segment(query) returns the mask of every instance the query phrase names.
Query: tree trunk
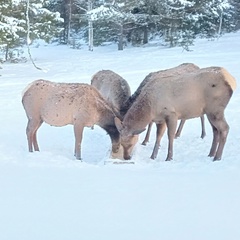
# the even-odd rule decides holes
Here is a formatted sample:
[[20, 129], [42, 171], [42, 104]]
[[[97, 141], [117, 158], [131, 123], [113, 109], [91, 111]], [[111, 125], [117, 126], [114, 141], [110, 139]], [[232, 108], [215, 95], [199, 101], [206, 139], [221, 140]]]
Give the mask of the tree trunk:
[[148, 42], [148, 28], [146, 24], [143, 28], [145, 29], [143, 29], [144, 33], [143, 40], [143, 44], [147, 44]]
[[70, 44], [70, 37], [71, 33], [70, 35], [71, 28], [71, 24], [72, 10], [72, 0], [69, 0], [68, 13], [68, 22], [67, 37], [67, 44]]
[[[91, 19], [91, 16], [89, 16], [88, 23], [88, 34], [89, 46], [88, 44], [89, 48], [89, 51], [93, 51], [93, 23]], [[88, 11], [92, 10], [92, 0], [88, 0]]]
[[5, 61], [7, 61], [9, 56], [9, 47], [7, 43], [6, 47], [5, 56]]
[[220, 16], [220, 20], [218, 32], [218, 39], [220, 37], [222, 28], [223, 12], [221, 10]]
[[119, 37], [118, 42], [118, 50], [123, 50], [123, 24], [121, 24], [120, 27]]

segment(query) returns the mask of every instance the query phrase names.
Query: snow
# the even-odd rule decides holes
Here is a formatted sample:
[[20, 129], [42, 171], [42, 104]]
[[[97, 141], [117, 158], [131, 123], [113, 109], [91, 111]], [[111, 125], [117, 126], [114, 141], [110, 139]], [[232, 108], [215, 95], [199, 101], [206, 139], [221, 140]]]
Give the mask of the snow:
[[95, 21], [95, 20], [103, 18], [107, 18], [109, 19], [113, 17], [123, 18], [124, 16], [124, 14], [120, 12], [115, 10], [114, 8], [110, 6], [106, 7], [103, 5], [101, 5], [101, 6], [92, 10], [88, 11], [88, 14], [91, 18], [91, 20]]
[[121, 75], [129, 82], [133, 93], [149, 72], [176, 66], [184, 62], [192, 62], [201, 67], [214, 66], [223, 66], [238, 80], [240, 76], [239, 62], [240, 56], [240, 32], [225, 35], [217, 41], [198, 40], [189, 52], [184, 51], [180, 48], [165, 48], [155, 43], [147, 47], [129, 48], [118, 52], [116, 45], [95, 48], [93, 52], [87, 51], [87, 46], [78, 51], [64, 46], [43, 46], [31, 49], [36, 65], [46, 71], [38, 71], [30, 62], [15, 64], [4, 64], [0, 70], [0, 130], [1, 134], [0, 145], [0, 240], [79, 240], [113, 240], [180, 240], [213, 240], [240, 239], [240, 193], [239, 189], [240, 177], [239, 145], [240, 141], [239, 118], [240, 110], [240, 92], [237, 88], [226, 110], [226, 118], [230, 126], [230, 131], [221, 161], [214, 162], [207, 156], [212, 140], [211, 128], [206, 121], [207, 136], [202, 140], [200, 136], [201, 131], [199, 118], [186, 121], [180, 138], [174, 141], [174, 160], [166, 163], [167, 139], [165, 134], [157, 159], [154, 161], [149, 158], [154, 144], [154, 128], [148, 146], [140, 145], [145, 133], [141, 134], [133, 156], [135, 164], [113, 165], [104, 165], [104, 161], [109, 160], [110, 142], [109, 136], [99, 127], [85, 129], [82, 147], [83, 162], [75, 160], [73, 155], [74, 137], [72, 125], [59, 128], [44, 125], [38, 130], [38, 141], [42, 152], [28, 153], [25, 131], [27, 119], [21, 103], [22, 92], [29, 83], [41, 78], [58, 82], [80, 82], [89, 83], [92, 75], [101, 69], [110, 69]]

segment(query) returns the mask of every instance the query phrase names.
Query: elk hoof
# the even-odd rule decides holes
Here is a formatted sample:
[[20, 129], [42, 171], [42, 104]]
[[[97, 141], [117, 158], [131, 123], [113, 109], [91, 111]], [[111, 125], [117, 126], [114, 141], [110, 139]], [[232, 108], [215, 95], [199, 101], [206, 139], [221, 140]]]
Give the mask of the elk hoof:
[[214, 155], [215, 154], [209, 153], [208, 157], [214, 157]]
[[124, 160], [130, 160], [131, 158], [131, 156], [124, 156]]
[[203, 140], [204, 138], [206, 135], [207, 134], [202, 134], [201, 137]]
[[82, 161], [82, 158], [77, 156], [75, 156], [76, 158], [76, 160], [78, 160]]

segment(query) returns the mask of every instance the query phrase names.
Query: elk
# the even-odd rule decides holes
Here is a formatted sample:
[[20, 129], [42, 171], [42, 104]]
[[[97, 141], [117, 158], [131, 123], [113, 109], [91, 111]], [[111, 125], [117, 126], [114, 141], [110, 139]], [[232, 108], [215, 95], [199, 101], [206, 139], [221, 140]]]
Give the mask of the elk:
[[127, 110], [125, 106], [128, 100], [131, 95], [131, 91], [129, 85], [126, 80], [116, 73], [110, 70], [101, 70], [94, 74], [91, 80], [91, 85], [98, 89], [98, 90], [107, 101], [114, 106], [115, 109], [118, 110], [122, 117], [124, 116]]
[[49, 81], [40, 79], [33, 82], [27, 87], [23, 94], [22, 101], [28, 120], [26, 131], [29, 151], [33, 153], [33, 147], [35, 151], [39, 151], [39, 148], [37, 140], [37, 131], [43, 122], [45, 122], [50, 125], [58, 127], [72, 124], [74, 129], [75, 139], [75, 148], [74, 152], [76, 159], [82, 160], [81, 149], [82, 136], [84, 127], [90, 127], [96, 124], [103, 128], [109, 135], [111, 139], [113, 152], [118, 152], [120, 145], [120, 135], [115, 125], [114, 118], [116, 116], [120, 117], [109, 104], [93, 86], [81, 83], [56, 83]]
[[205, 113], [212, 127], [213, 135], [212, 145], [208, 156], [213, 157], [213, 161], [221, 159], [224, 147], [229, 130], [229, 126], [224, 117], [224, 111], [236, 87], [236, 80], [228, 71], [221, 67], [209, 67], [197, 70], [191, 73], [183, 74], [179, 76], [173, 76], [162, 78], [162, 81], [154, 80], [143, 89], [126, 114], [122, 122], [119, 118], [115, 118], [115, 122], [122, 138], [136, 135], [144, 131], [149, 122], [155, 122], [157, 126], [157, 137], [151, 158], [154, 159], [157, 157], [158, 150], [161, 138], [166, 128], [168, 136], [168, 151], [166, 160], [171, 160], [173, 157], [173, 143], [178, 119], [188, 119], [202, 116]]
[[[118, 111], [122, 120], [127, 110], [126, 105], [131, 95], [131, 91], [129, 85], [126, 80], [116, 73], [110, 70], [102, 70], [94, 74], [91, 80], [91, 85], [98, 89], [98, 90], [105, 99], [106, 100]], [[123, 155], [124, 159], [128, 159], [130, 158], [127, 152], [131, 152], [138, 140], [138, 136], [137, 135], [133, 138], [126, 138], [120, 142], [123, 147]], [[112, 154], [112, 157], [122, 158], [120, 151], [119, 151], [117, 155]]]
[[[177, 76], [185, 73], [192, 72], [196, 70], [200, 70], [198, 66], [192, 63], [184, 63], [175, 67], [168, 69], [150, 73], [146, 76], [137, 89], [133, 95], [131, 96], [126, 104], [126, 108], [130, 109], [130, 107], [140, 94], [142, 90], [147, 85], [156, 79], [157, 80], [161, 81], [162, 78], [166, 77]], [[151, 130], [153, 122], [150, 122], [148, 126], [147, 132], [144, 139], [142, 143], [142, 145], [146, 145], [149, 140]], [[185, 122], [185, 120], [181, 120], [181, 121], [175, 135], [175, 138], [180, 137], [181, 132]], [[201, 116], [201, 125], [202, 127], [201, 138], [204, 138], [206, 135], [205, 127], [204, 116]]]

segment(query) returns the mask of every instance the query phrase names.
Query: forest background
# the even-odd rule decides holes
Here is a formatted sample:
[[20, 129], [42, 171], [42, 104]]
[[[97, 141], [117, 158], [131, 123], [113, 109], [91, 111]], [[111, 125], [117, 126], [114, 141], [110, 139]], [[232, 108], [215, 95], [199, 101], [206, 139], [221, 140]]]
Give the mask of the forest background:
[[92, 51], [94, 46], [104, 45], [113, 43], [117, 43], [118, 50], [123, 50], [127, 45], [137, 46], [146, 45], [150, 41], [169, 47], [181, 46], [186, 50], [190, 50], [190, 46], [194, 44], [196, 37], [213, 39], [221, 37], [222, 34], [240, 30], [240, 0], [163, 0], [159, 1], [155, 0], [0, 0], [0, 62], [10, 61], [15, 62], [27, 60], [22, 55], [22, 51], [21, 47], [27, 44], [29, 45], [41, 39], [49, 43], [54, 42], [61, 44], [67, 44], [71, 47], [81, 49], [81, 46], [88, 44], [89, 51]]

